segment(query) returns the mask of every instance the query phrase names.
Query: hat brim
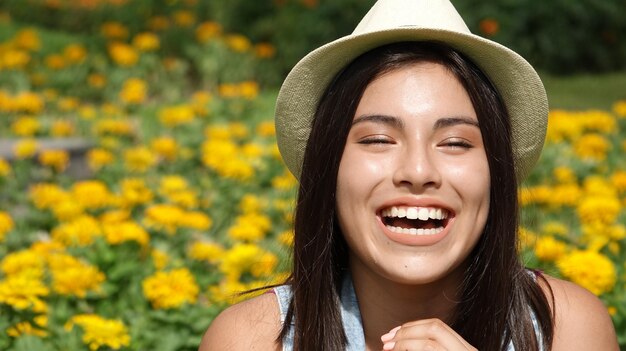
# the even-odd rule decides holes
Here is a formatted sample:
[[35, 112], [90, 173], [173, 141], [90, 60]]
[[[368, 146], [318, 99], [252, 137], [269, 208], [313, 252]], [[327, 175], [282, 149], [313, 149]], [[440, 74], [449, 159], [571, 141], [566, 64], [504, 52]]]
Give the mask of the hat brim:
[[511, 120], [516, 174], [519, 181], [526, 178], [539, 157], [545, 138], [548, 110], [548, 103], [545, 90], [539, 76], [530, 64], [515, 52], [502, 45], [476, 35], [437, 29], [413, 27], [396, 28], [343, 37], [327, 44], [311, 52], [296, 64], [283, 83], [276, 102], [276, 126], [278, 147], [289, 170], [298, 178], [301, 172], [302, 162], [311, 127], [311, 123], [321, 97], [332, 80], [342, 69], [360, 55], [374, 48], [388, 44], [406, 41], [437, 41], [445, 43], [470, 58], [491, 81], [501, 95]]

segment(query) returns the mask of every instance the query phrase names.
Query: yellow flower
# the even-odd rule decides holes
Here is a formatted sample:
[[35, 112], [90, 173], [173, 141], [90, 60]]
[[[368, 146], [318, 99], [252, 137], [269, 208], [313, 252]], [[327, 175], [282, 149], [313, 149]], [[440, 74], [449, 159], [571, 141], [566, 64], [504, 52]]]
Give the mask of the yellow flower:
[[71, 318], [65, 326], [65, 330], [71, 330], [74, 325], [79, 325], [83, 330], [82, 340], [84, 344], [89, 346], [90, 350], [95, 351], [104, 346], [104, 347], [116, 350], [130, 345], [130, 337], [128, 333], [127, 328], [121, 320], [106, 319], [94, 314], [80, 314]]
[[241, 180], [249, 180], [254, 174], [254, 169], [250, 163], [242, 157], [241, 152], [236, 144], [229, 140], [207, 140], [202, 145], [202, 161], [204, 165], [216, 171], [221, 176]]
[[71, 295], [84, 298], [89, 291], [97, 291], [101, 289], [101, 285], [105, 280], [105, 275], [96, 267], [65, 254], [57, 254], [50, 257], [49, 262], [52, 278], [52, 287], [55, 292], [62, 295]]
[[169, 127], [175, 127], [181, 125], [188, 124], [194, 120], [195, 116], [194, 110], [191, 106], [187, 105], [177, 105], [163, 108], [159, 113], [159, 119], [164, 126]]
[[12, 169], [11, 166], [4, 158], [0, 157], [0, 177], [6, 177], [12, 173]]
[[74, 124], [70, 121], [64, 120], [57, 120], [52, 123], [50, 130], [51, 135], [55, 137], [65, 137], [70, 136], [74, 134], [75, 130]]
[[583, 133], [583, 127], [577, 120], [574, 114], [570, 112], [562, 110], [555, 110], [557, 109], [549, 111], [548, 125], [546, 139], [547, 143], [558, 143], [564, 141], [577, 139], [576, 138]]
[[129, 148], [124, 151], [123, 156], [126, 168], [132, 172], [144, 172], [146, 171], [157, 163], [157, 158], [155, 154], [148, 148], [143, 146], [138, 146], [140, 147]]
[[195, 15], [190, 11], [184, 10], [181, 10], [174, 12], [172, 16], [175, 23], [180, 26], [183, 27], [189, 27], [193, 25], [196, 21]]
[[256, 213], [262, 210], [265, 205], [262, 199], [255, 195], [251, 194], [245, 194], [242, 198], [239, 204], [239, 209], [245, 214], [252, 213]]
[[545, 261], [555, 261], [562, 257], [567, 251], [567, 245], [551, 236], [544, 236], [537, 239], [535, 246], [535, 254], [538, 259]]
[[45, 259], [41, 254], [32, 250], [21, 250], [19, 251], [10, 253], [5, 256], [0, 263], [0, 268], [6, 276], [25, 276], [38, 279], [43, 278], [45, 266]]
[[577, 179], [575, 172], [570, 168], [564, 166], [560, 166], [553, 169], [553, 175], [557, 182], [563, 184], [569, 184], [576, 183]]
[[152, 140], [150, 145], [153, 151], [157, 153], [161, 157], [169, 161], [175, 160], [178, 154], [179, 146], [174, 138], [165, 136], [161, 137]]
[[[134, 134], [134, 128], [131, 121], [112, 118], [106, 118], [98, 121], [95, 126], [95, 132], [100, 136], [109, 134], [116, 135], [125, 136], [129, 136]], [[119, 111], [115, 112], [119, 114]]]
[[192, 211], [188, 212], [184, 212], [182, 216], [181, 216], [179, 220], [180, 226], [197, 230], [204, 231], [208, 230], [212, 225], [212, 221], [210, 217], [204, 213], [197, 211]]
[[9, 70], [12, 69], [18, 70], [20, 69], [24, 69], [31, 59], [31, 57], [29, 53], [23, 50], [13, 49], [9, 49], [0, 55], [0, 70], [5, 69]]
[[586, 131], [593, 131], [606, 134], [616, 132], [617, 122], [613, 115], [608, 112], [600, 110], [589, 110], [587, 111], [581, 111], [578, 115], [581, 123]]
[[206, 242], [196, 241], [190, 247], [188, 251], [189, 253], [189, 257], [195, 260], [202, 261], [206, 261], [213, 264], [218, 263], [225, 251], [222, 245], [210, 242]]
[[587, 134], [580, 137], [573, 145], [575, 154], [582, 160], [587, 160], [602, 161], [606, 159], [606, 153], [610, 150], [611, 146], [610, 142], [606, 138], [599, 134]]
[[66, 60], [62, 55], [58, 54], [52, 54], [46, 56], [44, 61], [46, 66], [51, 69], [55, 70], [59, 70], [65, 68], [66, 64], [67, 66]]
[[56, 218], [61, 221], [69, 221], [74, 219], [84, 214], [84, 209], [83, 205], [78, 202], [73, 198], [71, 196], [67, 196], [55, 204], [51, 209]]
[[255, 213], [248, 213], [237, 217], [234, 225], [229, 228], [228, 233], [229, 237], [235, 240], [246, 241], [257, 241], [263, 239], [271, 227], [271, 220], [266, 216]]
[[144, 224], [145, 226], [157, 229], [162, 230], [171, 235], [175, 234], [176, 231], [180, 225], [181, 219], [184, 215], [184, 211], [180, 208], [176, 206], [159, 204], [158, 205], [154, 205], [147, 208], [144, 214]]
[[32, 28], [25, 28], [16, 33], [13, 39], [14, 43], [18, 48], [30, 51], [39, 51], [41, 44], [38, 32]]
[[280, 233], [277, 238], [278, 242], [288, 247], [292, 247], [293, 245], [294, 239], [294, 235], [293, 230], [288, 230]]
[[197, 26], [195, 33], [197, 41], [203, 44], [221, 35], [222, 29], [218, 23], [214, 22], [204, 22]]
[[147, 187], [143, 179], [139, 178], [128, 178], [121, 181], [121, 195], [123, 206], [129, 208], [135, 207], [135, 206], [148, 203], [153, 200], [153, 194], [151, 190]]
[[127, 44], [119, 42], [114, 42], [116, 43], [111, 43], [108, 47], [108, 51], [110, 56], [114, 62], [121, 66], [132, 66], [136, 64], [139, 59], [139, 55], [133, 47]]
[[107, 81], [106, 77], [102, 74], [96, 73], [92, 73], [87, 77], [87, 81], [90, 86], [96, 88], [103, 88], [106, 84]]
[[230, 34], [224, 38], [227, 45], [230, 49], [236, 52], [242, 53], [250, 50], [251, 46], [249, 39], [242, 35], [236, 34]]
[[187, 303], [194, 304], [196, 301], [199, 289], [195, 279], [189, 270], [185, 268], [181, 268], [172, 270], [168, 272], [158, 272], [145, 279], [142, 284], [144, 296], [147, 298], [155, 309], [166, 309], [177, 308]]
[[42, 97], [38, 94], [33, 92], [26, 91], [20, 93], [13, 97], [11, 104], [7, 107], [8, 112], [21, 112], [33, 114], [35, 115], [41, 113], [45, 105]]
[[167, 17], [163, 16], [152, 16], [148, 21], [148, 25], [147, 23], [148, 28], [154, 31], [161, 31], [167, 29], [170, 25], [169, 19]]
[[122, 222], [103, 225], [103, 230], [107, 243], [114, 245], [118, 245], [127, 241], [134, 241], [143, 246], [147, 245], [149, 241], [149, 234], [145, 230], [145, 229], [136, 223], [131, 221]]
[[615, 171], [611, 176], [610, 180], [613, 185], [618, 191], [618, 192], [622, 193], [626, 192], [626, 171]]
[[272, 121], [264, 121], [260, 123], [259, 123], [256, 128], [256, 133], [261, 136], [264, 137], [272, 137], [276, 134], [274, 122]]
[[122, 40], [128, 38], [128, 29], [122, 24], [118, 22], [111, 21], [103, 23], [100, 29], [102, 34], [108, 39], [113, 39]]
[[6, 304], [17, 310], [33, 309], [36, 305], [41, 309], [41, 305], [45, 305], [45, 302], [41, 298], [46, 296], [50, 293], [48, 289], [41, 280], [25, 275], [17, 275], [11, 276], [0, 282], [0, 304]]
[[48, 209], [54, 206], [59, 202], [69, 196], [62, 188], [55, 184], [39, 183], [33, 185], [29, 191], [29, 195], [32, 201], [38, 209]]
[[613, 197], [597, 196], [588, 196], [581, 200], [577, 208], [577, 213], [580, 219], [583, 224], [592, 224], [596, 223], [609, 225], [614, 223], [621, 211], [621, 205], [619, 199]]
[[77, 98], [71, 97], [67, 97], [59, 99], [57, 105], [60, 110], [65, 112], [72, 111], [76, 110], [80, 104], [80, 102]]
[[91, 169], [96, 171], [101, 169], [104, 166], [110, 164], [114, 161], [114, 155], [110, 152], [104, 149], [97, 148], [95, 149], [91, 149], [87, 154], [87, 162], [90, 168]]
[[38, 145], [36, 141], [32, 139], [23, 139], [15, 144], [14, 148], [14, 152], [15, 156], [19, 159], [25, 159], [33, 157], [38, 149]]
[[616, 114], [621, 118], [625, 118], [626, 116], [626, 100], [621, 100], [616, 102], [615, 102], [612, 107], [613, 112]]
[[564, 256], [556, 262], [557, 266], [563, 275], [565, 277], [587, 289], [596, 295], [600, 295], [613, 289], [617, 279], [614, 265], [607, 257], [597, 252], [591, 251], [580, 251], [578, 250]]
[[40, 122], [36, 118], [32, 117], [25, 116], [17, 119], [11, 124], [11, 130], [15, 135], [23, 137], [30, 137], [36, 134], [40, 130], [41, 126]]
[[111, 204], [112, 196], [105, 183], [95, 180], [88, 180], [86, 181], [80, 181], [75, 183], [72, 187], [72, 196], [83, 206], [88, 209], [97, 209], [105, 207]]
[[12, 337], [17, 338], [23, 335], [32, 335], [40, 337], [45, 337], [49, 335], [45, 330], [39, 329], [34, 327], [30, 322], [24, 321], [25, 322], [20, 322], [13, 326], [7, 329], [6, 334]]
[[13, 230], [14, 226], [14, 223], [12, 218], [8, 213], [4, 211], [0, 211], [0, 242], [1, 242], [5, 239], [6, 234]]
[[43, 150], [38, 157], [39, 161], [42, 165], [47, 166], [52, 168], [58, 172], [63, 172], [66, 168], [70, 162], [69, 153], [64, 150]]
[[208, 116], [209, 112], [207, 105], [211, 102], [212, 96], [209, 92], [203, 91], [196, 91], [192, 96], [192, 106], [193, 110], [197, 115], [202, 116]]
[[67, 222], [65, 222], [54, 228], [51, 233], [52, 239], [66, 246], [86, 246], [92, 244], [97, 236], [102, 234], [101, 228], [99, 222], [94, 218], [88, 215], [84, 215]]
[[264, 59], [270, 58], [274, 57], [276, 51], [274, 46], [272, 44], [268, 43], [260, 43], [256, 45], [255, 45], [254, 49], [255, 53], [255, 56]]
[[83, 45], [77, 44], [71, 44], [66, 46], [63, 51], [63, 55], [66, 60], [71, 63], [80, 63], [84, 61], [87, 55], [87, 51]]
[[160, 41], [158, 36], [153, 33], [147, 32], [143, 32], [145, 33], [140, 33], [136, 35], [133, 39], [133, 46], [139, 50], [145, 52], [158, 50], [160, 46]]
[[154, 267], [158, 270], [164, 269], [169, 261], [169, 256], [164, 251], [157, 249], [153, 249], [151, 252], [151, 257], [153, 261]]
[[272, 187], [279, 190], [290, 190], [294, 189], [297, 184], [297, 180], [296, 179], [289, 171], [285, 171], [282, 175], [277, 176], [272, 179]]
[[141, 79], [137, 78], [128, 78], [124, 83], [121, 91], [119, 94], [120, 99], [127, 104], [139, 104], [144, 102], [146, 98], [147, 92], [147, 85], [145, 81]]
[[268, 252], [253, 244], [243, 244], [239, 243], [227, 251], [223, 256], [219, 266], [220, 271], [224, 273], [229, 281], [237, 281], [244, 273], [249, 272], [257, 277], [269, 275], [274, 269], [277, 263], [277, 259], [272, 253]]
[[585, 195], [592, 196], [617, 197], [618, 191], [612, 185], [610, 181], [603, 176], [593, 174], [586, 177], [583, 182], [583, 186]]

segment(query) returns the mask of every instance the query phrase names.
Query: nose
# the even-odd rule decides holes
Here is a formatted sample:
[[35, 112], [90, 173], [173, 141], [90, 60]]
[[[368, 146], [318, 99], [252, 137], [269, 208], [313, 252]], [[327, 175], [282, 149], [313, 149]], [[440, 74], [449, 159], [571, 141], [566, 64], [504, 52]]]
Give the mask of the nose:
[[419, 191], [428, 188], [436, 188], [440, 187], [442, 180], [440, 171], [435, 160], [435, 156], [426, 147], [405, 147], [404, 151], [398, 158], [395, 163], [395, 170], [393, 174], [393, 181], [396, 186], [401, 187], [408, 187], [415, 191]]

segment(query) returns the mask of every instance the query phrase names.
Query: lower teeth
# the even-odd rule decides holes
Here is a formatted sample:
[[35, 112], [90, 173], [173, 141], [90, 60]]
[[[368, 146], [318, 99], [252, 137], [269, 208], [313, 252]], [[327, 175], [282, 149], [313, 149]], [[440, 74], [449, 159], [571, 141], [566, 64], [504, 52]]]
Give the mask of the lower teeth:
[[429, 229], [417, 228], [408, 228], [396, 227], [388, 225], [386, 227], [391, 231], [395, 233], [407, 234], [412, 235], [432, 235], [440, 233], [443, 229], [443, 227], [433, 228]]

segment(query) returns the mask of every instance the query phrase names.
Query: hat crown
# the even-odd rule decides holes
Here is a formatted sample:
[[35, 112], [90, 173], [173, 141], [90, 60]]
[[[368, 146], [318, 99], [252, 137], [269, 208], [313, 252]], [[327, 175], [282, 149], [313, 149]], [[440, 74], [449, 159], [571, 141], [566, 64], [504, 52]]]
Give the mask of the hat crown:
[[355, 35], [404, 27], [410, 27], [438, 29], [456, 32], [469, 33], [471, 32], [451, 2], [447, 0], [378, 0], [357, 26], [352, 34]]

